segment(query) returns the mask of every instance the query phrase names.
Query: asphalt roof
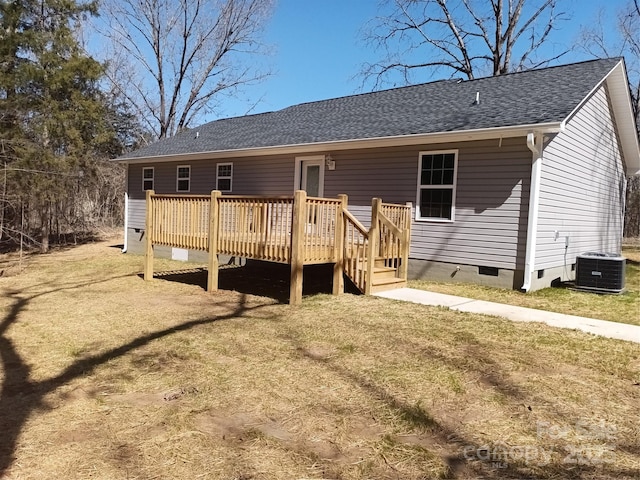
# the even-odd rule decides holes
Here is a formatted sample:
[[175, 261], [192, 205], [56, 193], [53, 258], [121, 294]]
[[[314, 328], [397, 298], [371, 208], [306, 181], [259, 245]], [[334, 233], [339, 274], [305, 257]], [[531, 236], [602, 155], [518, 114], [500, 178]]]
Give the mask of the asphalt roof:
[[[295, 105], [278, 111], [218, 120], [182, 132], [170, 138], [161, 140], [128, 154], [125, 158], [137, 158], [194, 153], [307, 144], [419, 134], [438, 133], [561, 122], [573, 111], [613, 68], [621, 58], [596, 60], [472, 80], [446, 80]], [[477, 92], [480, 100], [479, 104], [474, 104]]]

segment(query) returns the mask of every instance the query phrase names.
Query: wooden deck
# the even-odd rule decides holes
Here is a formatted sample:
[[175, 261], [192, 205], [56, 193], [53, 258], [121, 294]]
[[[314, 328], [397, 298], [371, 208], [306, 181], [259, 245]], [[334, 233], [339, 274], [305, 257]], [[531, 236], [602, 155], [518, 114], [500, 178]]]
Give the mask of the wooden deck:
[[225, 196], [215, 190], [209, 195], [157, 195], [152, 191], [147, 191], [145, 280], [153, 277], [153, 245], [209, 251], [208, 290], [216, 290], [218, 282], [218, 255], [221, 254], [287, 264], [291, 264], [291, 303], [300, 303], [302, 295], [302, 271], [305, 264], [334, 263], [334, 295], [344, 291], [343, 272], [366, 294], [376, 290], [376, 277], [387, 279], [378, 281], [378, 285], [397, 285], [406, 279], [406, 268], [408, 257], [411, 206], [384, 204], [377, 198], [372, 202], [372, 227], [368, 231], [347, 211], [347, 195], [342, 195], [337, 199], [307, 197], [305, 191], [297, 191], [293, 197]]

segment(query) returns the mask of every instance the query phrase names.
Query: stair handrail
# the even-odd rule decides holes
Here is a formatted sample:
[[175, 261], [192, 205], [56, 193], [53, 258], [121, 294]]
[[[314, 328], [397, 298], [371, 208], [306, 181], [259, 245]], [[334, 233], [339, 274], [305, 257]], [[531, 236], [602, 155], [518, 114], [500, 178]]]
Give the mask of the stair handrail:
[[[396, 272], [396, 277], [400, 279], [407, 280], [407, 270], [410, 236], [410, 222], [409, 218], [410, 206], [409, 204], [403, 206], [383, 203], [377, 199], [372, 200], [372, 208], [377, 210], [375, 217], [377, 222], [378, 242], [378, 248], [375, 253], [381, 256], [384, 262], [384, 266], [394, 268]], [[372, 220], [374, 216], [372, 212]]]
[[343, 266], [344, 272], [351, 280], [360, 291], [364, 292], [368, 282], [367, 277], [367, 264], [368, 266], [367, 252], [369, 240], [369, 232], [355, 216], [345, 208], [342, 209], [344, 226], [343, 231], [344, 238], [343, 247]]
[[367, 229], [362, 224], [352, 213], [345, 209], [344, 208], [343, 213], [348, 220], [366, 237], [368, 237], [369, 233]]
[[403, 235], [403, 229], [401, 229], [397, 226], [381, 211], [379, 212], [378, 213], [378, 220], [388, 228], [395, 236], [400, 237]]

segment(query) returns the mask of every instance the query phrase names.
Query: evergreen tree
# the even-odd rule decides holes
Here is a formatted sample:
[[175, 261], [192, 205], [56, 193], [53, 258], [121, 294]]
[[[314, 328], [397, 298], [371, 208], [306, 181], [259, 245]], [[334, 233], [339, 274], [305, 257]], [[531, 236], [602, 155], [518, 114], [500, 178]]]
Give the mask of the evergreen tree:
[[103, 74], [103, 65], [84, 54], [73, 32], [85, 16], [96, 13], [95, 2], [81, 3], [75, 0], [20, 0], [15, 1], [0, 1], [0, 124], [0, 158], [7, 178], [3, 201], [4, 230], [8, 232], [34, 233], [40, 240], [42, 250], [46, 252], [51, 228], [60, 231], [62, 221], [68, 227], [74, 228], [76, 206], [74, 200], [83, 174], [90, 174], [94, 167], [95, 159], [105, 150], [113, 149], [114, 129], [107, 121], [106, 102], [98, 86]]

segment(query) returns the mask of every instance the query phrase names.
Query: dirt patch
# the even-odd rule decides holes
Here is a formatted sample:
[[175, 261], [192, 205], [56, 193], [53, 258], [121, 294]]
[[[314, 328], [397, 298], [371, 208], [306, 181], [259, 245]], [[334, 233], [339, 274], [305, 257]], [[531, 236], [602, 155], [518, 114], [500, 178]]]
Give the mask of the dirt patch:
[[392, 437], [394, 441], [401, 444], [408, 445], [418, 446], [427, 449], [436, 448], [440, 448], [439, 442], [435, 440], [433, 436], [429, 435], [413, 434], [404, 434], [402, 435], [396, 435]]
[[76, 429], [72, 430], [68, 430], [59, 432], [57, 436], [57, 442], [62, 443], [84, 443], [89, 442], [95, 439], [95, 433], [90, 430], [86, 429]]
[[[244, 442], [258, 438], [262, 438], [267, 441], [275, 441], [281, 448], [320, 460], [346, 464], [359, 461], [371, 451], [358, 447], [345, 449], [340, 447], [334, 442], [327, 438], [322, 438], [326, 433], [318, 432], [314, 435], [304, 437], [296, 434], [286, 428], [282, 422], [275, 420], [262, 420], [249, 413], [238, 413], [226, 414], [222, 411], [213, 410], [196, 416], [195, 425], [197, 429], [214, 437], [229, 442]], [[362, 440], [362, 434], [372, 435], [374, 430], [370, 428], [360, 428], [346, 434]], [[380, 432], [379, 430], [375, 430], [376, 434], [371, 440], [377, 440]]]
[[179, 387], [177, 388], [158, 393], [149, 393], [135, 392], [108, 396], [112, 401], [130, 404], [130, 405], [142, 407], [149, 406], [160, 406], [177, 401], [188, 395], [196, 395], [198, 391], [197, 387]]
[[326, 346], [310, 346], [306, 348], [299, 348], [298, 351], [302, 356], [318, 361], [325, 361], [336, 355], [337, 351], [333, 348]]
[[257, 432], [267, 437], [286, 442], [292, 441], [296, 438], [292, 433], [286, 430], [283, 425], [275, 421], [267, 421], [261, 420], [248, 413], [239, 413], [227, 414], [213, 410], [196, 416], [194, 421], [196, 428], [202, 432], [223, 440], [230, 441], [237, 441], [241, 442], [251, 438], [255, 438]]
[[372, 419], [368, 421], [364, 418], [353, 418], [348, 423], [349, 429], [354, 439], [355, 438], [361, 438], [367, 440], [376, 441], [384, 435], [385, 429], [378, 423]]

